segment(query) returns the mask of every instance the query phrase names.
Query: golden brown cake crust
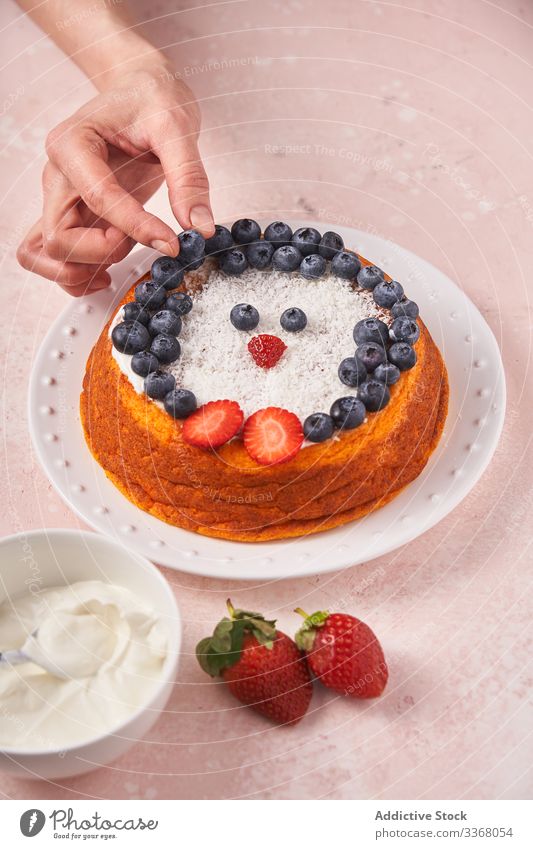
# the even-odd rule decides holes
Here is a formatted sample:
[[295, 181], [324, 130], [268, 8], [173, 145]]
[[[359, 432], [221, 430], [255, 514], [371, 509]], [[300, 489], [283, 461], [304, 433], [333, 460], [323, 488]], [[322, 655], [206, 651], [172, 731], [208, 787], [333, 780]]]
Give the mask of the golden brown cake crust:
[[[186, 444], [181, 437], [182, 423], [175, 420], [148, 398], [137, 393], [112, 356], [108, 322], [88, 359], [80, 405], [81, 418], [89, 448], [112, 481], [132, 503], [166, 522], [208, 536], [251, 542], [281, 539], [323, 531], [354, 520], [384, 505], [420, 474], [440, 438], [447, 414], [448, 386], [446, 370], [440, 354], [423, 322], [418, 318], [421, 334], [416, 346], [417, 364], [392, 387], [390, 404], [378, 413], [367, 413], [367, 420], [356, 430], [338, 432], [338, 438], [302, 449], [292, 461], [271, 467], [260, 466], [247, 454], [240, 438], [232, 441], [216, 451], [208, 451]], [[133, 298], [133, 286], [121, 303]]]

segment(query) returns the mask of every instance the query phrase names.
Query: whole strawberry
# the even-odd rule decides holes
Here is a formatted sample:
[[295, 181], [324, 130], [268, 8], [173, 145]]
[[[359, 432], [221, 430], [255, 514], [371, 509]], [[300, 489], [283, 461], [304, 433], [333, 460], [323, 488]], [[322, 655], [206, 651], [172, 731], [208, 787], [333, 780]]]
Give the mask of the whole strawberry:
[[242, 610], [235, 610], [228, 599], [227, 605], [230, 617], [224, 617], [217, 625], [212, 636], [201, 640], [196, 649], [197, 658], [202, 668], [212, 677], [221, 676], [235, 697], [241, 702], [279, 724], [293, 724], [301, 720], [308, 708], [312, 694], [312, 682], [305, 658], [292, 639], [275, 628], [275, 620], [267, 621], [261, 614]]
[[331, 614], [327, 611], [319, 611], [309, 616], [299, 608], [295, 611], [306, 619], [295, 637], [297, 646], [305, 652], [308, 664], [312, 672], [327, 687], [341, 694], [356, 698], [373, 698], [382, 694], [388, 679], [388, 670], [383, 651], [380, 644], [372, 630], [364, 623], [351, 615], [340, 613]]

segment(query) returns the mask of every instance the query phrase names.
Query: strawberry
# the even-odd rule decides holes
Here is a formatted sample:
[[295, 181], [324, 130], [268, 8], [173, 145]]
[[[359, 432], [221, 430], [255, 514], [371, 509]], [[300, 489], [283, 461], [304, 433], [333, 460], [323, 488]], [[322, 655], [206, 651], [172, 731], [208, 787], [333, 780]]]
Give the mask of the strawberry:
[[220, 400], [207, 403], [202, 406], [186, 419], [183, 426], [183, 439], [189, 444], [204, 448], [218, 448], [235, 436], [241, 428], [243, 421], [243, 413], [236, 401]]
[[299, 608], [295, 611], [306, 618], [295, 639], [299, 648], [306, 652], [307, 660], [311, 671], [327, 687], [341, 694], [356, 698], [373, 698], [381, 695], [387, 683], [388, 671], [382, 647], [371, 629], [364, 623], [351, 615], [338, 613], [331, 614], [327, 611], [319, 611], [310, 617]]
[[246, 421], [243, 434], [245, 448], [251, 457], [263, 465], [272, 465], [286, 462], [296, 455], [303, 441], [304, 437], [300, 421], [294, 413], [277, 407], [269, 407], [253, 413]]
[[256, 364], [262, 368], [268, 369], [275, 366], [287, 348], [284, 342], [277, 336], [266, 334], [262, 334], [252, 338], [248, 344], [248, 349]]
[[201, 640], [196, 649], [197, 658], [201, 668], [213, 677], [221, 676], [234, 696], [241, 702], [279, 724], [294, 724], [301, 720], [308, 708], [312, 694], [312, 683], [305, 659], [293, 640], [275, 628], [276, 620], [266, 620], [261, 614], [242, 610], [235, 610], [228, 599], [227, 604], [230, 616], [222, 619], [215, 628], [212, 636]]

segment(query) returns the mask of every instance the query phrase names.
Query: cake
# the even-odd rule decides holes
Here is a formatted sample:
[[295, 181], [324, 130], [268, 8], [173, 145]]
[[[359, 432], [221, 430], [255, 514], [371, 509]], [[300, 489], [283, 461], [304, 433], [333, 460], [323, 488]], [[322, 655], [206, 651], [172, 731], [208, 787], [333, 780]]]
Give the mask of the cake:
[[88, 359], [81, 397], [81, 419], [89, 449], [115, 486], [139, 508], [168, 523], [208, 536], [243, 541], [274, 540], [320, 532], [354, 520], [386, 504], [421, 473], [440, 437], [447, 413], [448, 387], [444, 362], [414, 303], [408, 299], [400, 283], [344, 245], [340, 235], [307, 227], [294, 231], [284, 222], [274, 222], [262, 233], [255, 220], [241, 218], [230, 230], [219, 225], [208, 241], [195, 231], [181, 233], [179, 258], [159, 257], [125, 296], [101, 334]]

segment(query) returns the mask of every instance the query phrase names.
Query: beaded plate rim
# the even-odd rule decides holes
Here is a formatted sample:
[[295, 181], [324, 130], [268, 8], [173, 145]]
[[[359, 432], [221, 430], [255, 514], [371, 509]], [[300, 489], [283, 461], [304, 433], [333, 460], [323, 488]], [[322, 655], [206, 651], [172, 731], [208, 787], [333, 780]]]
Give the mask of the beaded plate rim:
[[140, 247], [111, 269], [112, 283], [109, 289], [69, 302], [48, 332], [35, 359], [29, 385], [29, 425], [34, 448], [47, 477], [67, 505], [89, 526], [161, 565], [200, 576], [230, 580], [262, 581], [308, 576], [347, 568], [383, 555], [417, 538], [444, 518], [465, 498], [484, 472], [498, 444], [505, 415], [506, 388], [502, 361], [495, 337], [475, 305], [445, 274], [414, 254], [377, 235], [321, 222], [288, 220], [291, 227], [312, 226], [320, 230], [334, 229], [342, 235], [348, 248], [366, 257], [400, 282], [420, 307], [420, 314], [445, 358], [450, 384], [450, 401], [447, 421], [439, 445], [421, 475], [387, 505], [369, 515], [332, 530], [302, 537], [270, 542], [246, 543], [210, 538], [162, 522], [134, 506], [110, 482], [87, 448], [79, 419], [79, 398], [86, 360], [103, 327], [127, 289], [145, 272], [157, 254], [149, 248]]

